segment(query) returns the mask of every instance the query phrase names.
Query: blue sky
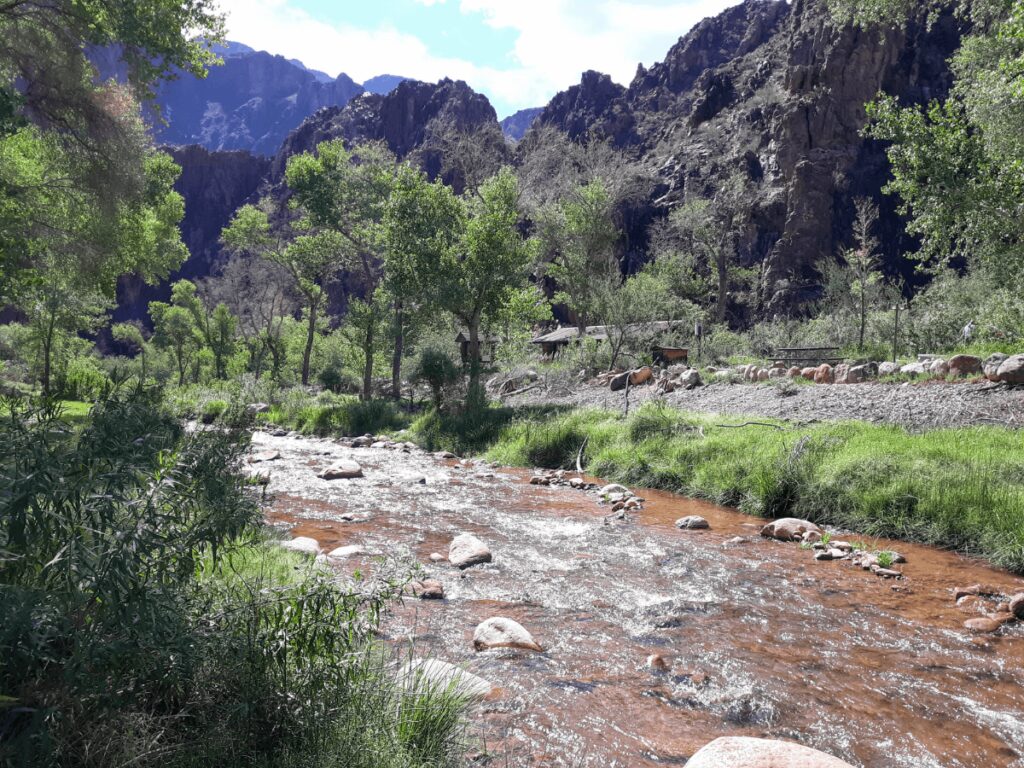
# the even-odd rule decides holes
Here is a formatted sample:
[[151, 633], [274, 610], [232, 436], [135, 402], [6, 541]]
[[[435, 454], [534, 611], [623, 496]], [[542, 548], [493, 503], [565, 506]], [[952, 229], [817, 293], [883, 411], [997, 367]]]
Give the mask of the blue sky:
[[335, 75], [344, 71], [359, 82], [385, 72], [434, 82], [444, 76], [466, 80], [473, 88], [487, 95], [502, 118], [517, 109], [545, 104], [555, 93], [577, 82], [583, 70], [598, 69], [626, 85], [640, 62], [648, 65], [663, 58], [669, 47], [698, 21], [733, 4], [734, 0], [413, 0], [219, 0], [227, 17], [229, 38], [263, 50], [302, 60], [308, 66]]

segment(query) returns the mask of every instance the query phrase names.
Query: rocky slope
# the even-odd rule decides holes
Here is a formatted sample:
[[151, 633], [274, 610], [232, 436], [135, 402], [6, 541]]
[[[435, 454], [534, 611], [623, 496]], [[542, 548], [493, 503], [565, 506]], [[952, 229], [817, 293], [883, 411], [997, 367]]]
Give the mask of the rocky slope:
[[671, 49], [663, 62], [639, 70], [629, 88], [622, 88], [603, 75], [588, 71], [579, 84], [554, 97], [536, 124], [554, 126], [580, 142], [594, 135], [626, 150], [659, 176], [649, 204], [659, 216], [689, 198], [712, 196], [728, 179], [740, 176], [754, 200], [738, 252], [743, 265], [760, 267], [759, 293], [751, 314], [787, 313], [816, 296], [816, 264], [850, 243], [854, 197], [867, 195], [880, 201], [883, 215], [877, 233], [884, 244], [886, 269], [900, 270], [899, 254], [912, 247], [890, 202], [879, 194], [889, 171], [882, 147], [860, 136], [867, 119], [863, 105], [882, 90], [910, 103], [941, 96], [949, 87], [948, 57], [959, 40], [960, 30], [950, 17], [942, 18], [929, 30], [914, 27], [906, 32], [836, 28], [822, 0], [750, 0], [696, 26]]
[[529, 108], [520, 110], [505, 118], [499, 123], [505, 136], [514, 141], [521, 140], [533, 123], [543, 110], [543, 108]]

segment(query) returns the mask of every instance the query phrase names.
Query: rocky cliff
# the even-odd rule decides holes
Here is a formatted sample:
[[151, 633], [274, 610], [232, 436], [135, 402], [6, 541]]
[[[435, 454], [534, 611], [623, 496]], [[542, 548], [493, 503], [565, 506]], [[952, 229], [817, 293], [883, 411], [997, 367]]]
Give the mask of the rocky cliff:
[[538, 119], [538, 125], [555, 126], [575, 140], [607, 139], [658, 174], [650, 202], [654, 215], [662, 215], [689, 198], [711, 196], [728, 180], [740, 177], [753, 198], [748, 225], [740, 238], [739, 255], [743, 265], [761, 267], [756, 305], [745, 309], [748, 316], [789, 312], [816, 297], [816, 264], [850, 243], [854, 197], [863, 196], [878, 198], [883, 211], [877, 234], [882, 236], [887, 270], [903, 269], [899, 255], [912, 247], [889, 200], [879, 194], [889, 172], [883, 148], [861, 136], [866, 120], [864, 105], [882, 90], [896, 95], [906, 102], [919, 102], [945, 94], [950, 82], [947, 60], [961, 34], [953, 18], [943, 17], [930, 29], [912, 28], [905, 32], [835, 27], [822, 0], [750, 0], [702, 22], [678, 41], [662, 62], [639, 70], [628, 88], [619, 87], [606, 76], [588, 71], [580, 83], [555, 97]]
[[514, 141], [522, 139], [539, 115], [543, 112], [543, 108], [529, 108], [520, 110], [505, 118], [499, 123], [505, 136]]

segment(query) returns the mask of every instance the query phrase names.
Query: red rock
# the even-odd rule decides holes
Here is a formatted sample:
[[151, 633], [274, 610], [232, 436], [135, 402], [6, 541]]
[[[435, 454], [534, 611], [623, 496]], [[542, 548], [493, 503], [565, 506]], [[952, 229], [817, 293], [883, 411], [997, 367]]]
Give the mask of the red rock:
[[982, 361], [980, 357], [968, 355], [955, 355], [948, 361], [949, 373], [954, 376], [967, 376], [980, 374], [982, 371]]
[[411, 583], [411, 590], [413, 594], [421, 599], [443, 599], [445, 595], [443, 586], [440, 582], [430, 579]]
[[1010, 599], [1008, 606], [1008, 612], [1014, 614], [1016, 618], [1024, 620], [1024, 592], [1013, 595]]
[[646, 658], [646, 666], [653, 671], [661, 671], [659, 672], [667, 671], [668, 665], [663, 656], [659, 654], [652, 654]]
[[969, 619], [964, 622], [964, 627], [973, 632], [980, 633], [992, 633], [998, 631], [1002, 625], [1013, 618], [1013, 614], [994, 614], [992, 615]]
[[811, 531], [821, 534], [821, 529], [810, 521], [793, 518], [781, 518], [766, 525], [760, 531], [761, 535], [768, 538], [773, 538], [784, 541], [801, 540], [806, 532]]
[[834, 372], [832, 366], [828, 364], [823, 364], [816, 368], [813, 379], [816, 384], [832, 384], [834, 381]]

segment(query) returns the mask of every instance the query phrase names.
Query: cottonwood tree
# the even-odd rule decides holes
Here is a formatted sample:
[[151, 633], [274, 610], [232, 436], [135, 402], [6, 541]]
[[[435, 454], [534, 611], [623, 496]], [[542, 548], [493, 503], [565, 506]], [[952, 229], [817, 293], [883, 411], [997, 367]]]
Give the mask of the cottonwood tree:
[[174, 306], [184, 308], [190, 313], [193, 323], [202, 345], [209, 350], [212, 357], [215, 378], [224, 380], [227, 376], [227, 362], [234, 353], [236, 346], [236, 337], [237, 320], [224, 303], [217, 303], [212, 309], [199, 297], [197, 286], [189, 280], [179, 280], [173, 284], [171, 302]]
[[[382, 276], [383, 256], [379, 228], [396, 175], [396, 159], [383, 143], [366, 143], [349, 150], [341, 139], [319, 143], [315, 153], [305, 153], [289, 158], [285, 176], [288, 185], [293, 194], [292, 204], [308, 221], [311, 226], [328, 235], [335, 248], [335, 267], [349, 269], [361, 278], [364, 300], [372, 300]], [[368, 340], [369, 345], [363, 375], [362, 397], [370, 400], [372, 393], [372, 377], [376, 336]]]
[[111, 325], [111, 335], [114, 340], [131, 348], [139, 356], [141, 365], [139, 381], [145, 383], [147, 375], [148, 344], [140, 326], [132, 322], [122, 322]]
[[[73, 255], [82, 285], [112, 297], [118, 275], [136, 271], [149, 281], [163, 278], [187, 256], [176, 229], [183, 213], [183, 201], [170, 189], [177, 169], [166, 155], [155, 153], [134, 97], [149, 97], [156, 82], [182, 71], [202, 76], [215, 59], [210, 46], [220, 38], [223, 24], [212, 1], [85, 2], [20, 0], [0, 3], [0, 298], [9, 300], [15, 280], [43, 267], [34, 257], [46, 251]], [[85, 52], [91, 48], [116, 45], [126, 69], [128, 86], [99, 82]]]
[[235, 255], [229, 259], [217, 275], [204, 281], [201, 291], [212, 302], [226, 304], [234, 316], [238, 318], [238, 328], [249, 357], [249, 368], [259, 378], [263, 373], [266, 357], [270, 357], [270, 371], [273, 378], [278, 379], [285, 363], [287, 350], [283, 334], [285, 324], [299, 309], [292, 276], [282, 264], [259, 257]]
[[584, 336], [587, 328], [600, 313], [600, 302], [611, 286], [621, 283], [621, 275], [616, 254], [616, 247], [620, 234], [613, 221], [613, 202], [603, 181], [598, 179], [575, 188], [569, 197], [543, 210], [538, 221], [538, 229], [550, 262], [545, 271], [557, 284], [556, 302], [565, 304], [573, 314], [579, 335]]
[[291, 277], [294, 289], [302, 298], [306, 334], [302, 357], [301, 380], [303, 385], [309, 385], [312, 353], [321, 312], [326, 298], [326, 287], [337, 277], [342, 253], [349, 247], [336, 231], [323, 231], [298, 236], [290, 242], [273, 232], [266, 212], [259, 207], [247, 204], [238, 210], [230, 223], [221, 233], [221, 240], [231, 252], [259, 256], [282, 266]]
[[706, 264], [714, 279], [713, 319], [719, 323], [725, 322], [731, 286], [743, 275], [736, 261], [738, 236], [749, 214], [751, 193], [745, 182], [737, 176], [724, 183], [712, 198], [698, 198], [689, 200], [670, 214], [670, 223], [680, 240], [680, 247], [695, 255], [697, 262]]
[[16, 305], [27, 316], [28, 339], [38, 361], [40, 387], [44, 397], [51, 397], [55, 364], [61, 357], [61, 352], [79, 333], [95, 331], [105, 321], [110, 302], [100, 293], [83, 288], [74, 265], [66, 256], [45, 253], [38, 257], [39, 270], [21, 279]]
[[[451, 213], [446, 218], [455, 230], [438, 236], [451, 246], [441, 250], [439, 259], [430, 262], [424, 261], [421, 272], [433, 298], [434, 305], [451, 313], [465, 327], [469, 338], [470, 396], [477, 397], [480, 368], [480, 332], [486, 317], [496, 315], [526, 283], [536, 252], [535, 243], [524, 239], [519, 229], [518, 184], [511, 169], [503, 169], [480, 187], [477, 195], [461, 200], [440, 186], [435, 193], [445, 199], [438, 203]], [[462, 204], [465, 213], [459, 214], [452, 204], [453, 199]]]
[[184, 386], [187, 374], [200, 347], [198, 334], [191, 314], [186, 308], [162, 302], [151, 302], [148, 306], [154, 329], [153, 342], [157, 347], [170, 353], [174, 360], [178, 371], [178, 386]]
[[382, 216], [379, 234], [384, 256], [384, 286], [393, 298], [393, 322], [394, 342], [392, 364], [392, 397], [400, 399], [401, 369], [405, 338], [406, 310], [411, 305], [427, 305], [433, 300], [423, 275], [431, 269], [431, 264], [440, 263], [454, 244], [463, 223], [464, 208], [448, 187], [439, 181], [429, 182], [424, 174], [407, 166], [402, 166], [397, 175]]
[[[970, 33], [963, 36], [960, 47], [949, 60], [955, 79], [947, 99], [920, 106], [901, 106], [894, 97], [882, 95], [868, 107], [868, 136], [886, 142], [893, 178], [884, 190], [899, 197], [909, 232], [920, 237], [921, 245], [917, 258], [930, 268], [939, 270], [955, 259], [988, 273], [998, 282], [1019, 285], [1024, 268], [1024, 94], [1024, 0], [968, 0], [955, 4], [958, 15], [969, 22]], [[950, 6], [938, 0], [828, 0], [833, 12], [844, 22], [853, 21], [863, 25], [904, 25], [913, 20], [935, 21]]]

